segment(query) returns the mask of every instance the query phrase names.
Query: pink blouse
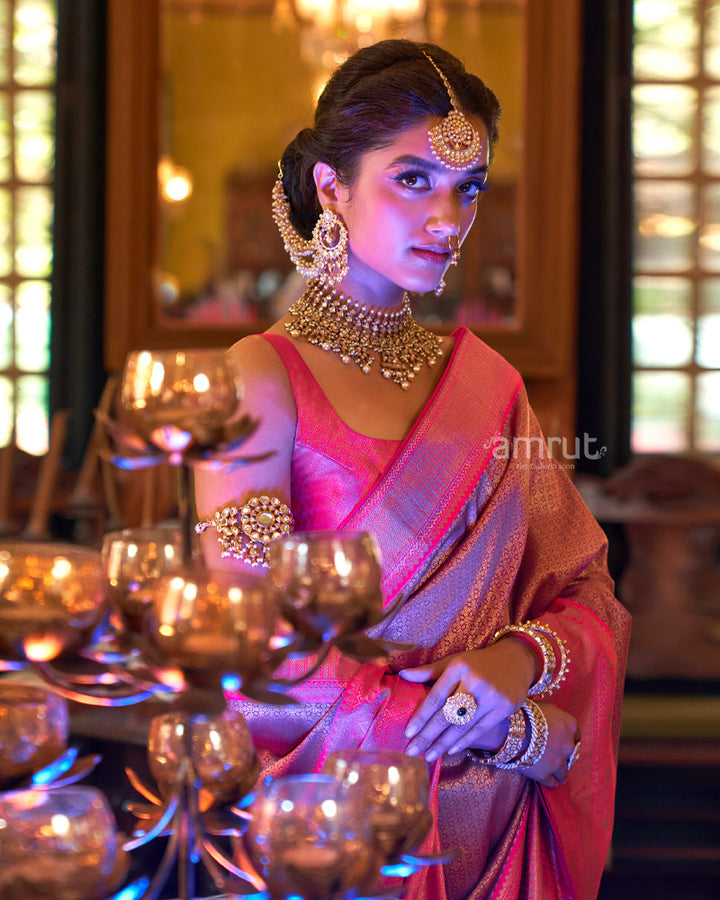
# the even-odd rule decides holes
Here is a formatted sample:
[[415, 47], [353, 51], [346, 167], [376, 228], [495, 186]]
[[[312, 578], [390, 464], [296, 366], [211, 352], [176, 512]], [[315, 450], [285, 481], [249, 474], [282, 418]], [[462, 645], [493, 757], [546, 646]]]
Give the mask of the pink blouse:
[[282, 360], [288, 375], [297, 410], [297, 426], [291, 466], [291, 500], [296, 530], [325, 530], [337, 527], [374, 483], [394, 455], [401, 442], [396, 440], [374, 438], [360, 433], [349, 427], [337, 413], [291, 340], [285, 336], [274, 334], [263, 334]]

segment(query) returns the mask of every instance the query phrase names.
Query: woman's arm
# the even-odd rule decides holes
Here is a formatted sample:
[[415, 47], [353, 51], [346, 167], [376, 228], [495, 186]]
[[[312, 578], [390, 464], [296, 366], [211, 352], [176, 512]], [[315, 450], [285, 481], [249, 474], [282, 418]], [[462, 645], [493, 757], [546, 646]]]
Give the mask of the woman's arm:
[[[252, 335], [238, 342], [228, 352], [236, 362], [242, 381], [242, 394], [237, 416], [246, 415], [257, 421], [257, 428], [242, 447], [243, 456], [269, 455], [266, 459], [243, 466], [233, 471], [195, 471], [195, 499], [199, 522], [210, 520], [215, 512], [229, 506], [241, 507], [250, 497], [264, 495], [275, 497], [290, 507], [291, 501], [291, 463], [296, 424], [296, 410], [291, 388], [283, 364], [270, 344], [259, 335]], [[204, 556], [209, 569], [229, 568], [258, 574], [258, 568], [234, 557], [222, 557], [216, 528], [209, 527], [201, 537]]]

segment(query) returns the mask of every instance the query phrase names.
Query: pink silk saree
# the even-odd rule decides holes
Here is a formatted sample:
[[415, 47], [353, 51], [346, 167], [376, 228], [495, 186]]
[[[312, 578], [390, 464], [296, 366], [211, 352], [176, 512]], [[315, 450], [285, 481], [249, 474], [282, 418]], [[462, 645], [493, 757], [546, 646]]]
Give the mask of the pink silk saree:
[[[568, 678], [548, 699], [579, 718], [583, 752], [564, 786], [548, 790], [520, 774], [483, 765], [470, 752], [445, 757], [432, 766], [434, 829], [423, 850], [462, 848], [462, 856], [448, 865], [425, 870], [409, 879], [406, 896], [415, 900], [561, 900], [590, 900], [596, 896], [612, 829], [621, 698], [630, 619], [615, 598], [605, 563], [606, 540], [564, 472], [550, 459], [517, 372], [468, 330], [458, 329], [452, 357], [434, 393], [404, 442], [374, 442], [333, 421], [319, 446], [311, 446], [306, 422], [333, 414], [316, 385], [307, 385], [309, 402], [276, 336], [268, 336], [285, 361], [298, 406], [298, 431], [293, 459], [293, 504], [297, 529], [343, 528], [370, 531], [381, 548], [387, 616], [371, 635], [414, 644], [414, 650], [393, 655], [385, 667], [362, 664], [332, 653], [320, 670], [292, 691], [300, 705], [273, 709], [236, 697], [229, 699], [246, 716], [267, 773], [318, 771], [329, 753], [344, 748], [406, 749], [403, 728], [427, 689], [399, 678], [397, 671], [488, 644], [499, 627], [533, 618], [545, 622], [568, 642], [573, 662]], [[297, 676], [307, 663], [286, 663], [283, 674]], [[356, 470], [347, 463], [355, 451], [360, 460]]]

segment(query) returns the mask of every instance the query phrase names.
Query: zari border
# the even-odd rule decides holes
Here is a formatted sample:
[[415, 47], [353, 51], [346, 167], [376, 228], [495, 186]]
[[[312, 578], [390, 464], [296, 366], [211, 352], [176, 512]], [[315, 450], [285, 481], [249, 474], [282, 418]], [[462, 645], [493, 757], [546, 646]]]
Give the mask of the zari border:
[[339, 526], [344, 529], [366, 530], [373, 534], [381, 549], [383, 570], [383, 591], [388, 605], [421, 567], [458, 515], [484, 471], [522, 384], [519, 374], [499, 355], [463, 327], [454, 332], [456, 342], [450, 361], [437, 386], [415, 424], [378, 481]]

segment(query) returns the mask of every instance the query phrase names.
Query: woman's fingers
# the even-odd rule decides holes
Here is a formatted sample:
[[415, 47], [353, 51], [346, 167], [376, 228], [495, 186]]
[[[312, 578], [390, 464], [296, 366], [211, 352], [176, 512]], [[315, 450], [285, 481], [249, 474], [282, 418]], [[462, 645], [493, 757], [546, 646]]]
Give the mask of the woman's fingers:
[[[406, 751], [410, 755], [423, 755], [429, 762], [449, 751], [458, 752], [469, 747], [483, 747], [487, 741], [482, 741], [487, 732], [493, 729], [497, 730], [500, 723], [506, 719], [504, 711], [494, 708], [484, 711], [477, 704], [476, 698], [460, 683], [453, 686], [451, 691], [433, 689], [408, 724], [405, 734], [411, 739]], [[453, 709], [460, 703], [460, 709], [466, 709], [469, 716], [467, 724], [454, 724], [445, 716], [445, 706], [449, 697], [458, 698], [459, 694], [461, 698], [453, 705]], [[497, 739], [497, 735], [491, 735], [490, 747], [502, 742], [502, 738]], [[435, 687], [441, 686], [439, 681]]]
[[[455, 654], [429, 665], [405, 669], [399, 673], [405, 680], [420, 683], [434, 682], [406, 725], [405, 734], [409, 741], [407, 752], [412, 755], [423, 755], [430, 761], [449, 751], [456, 752], [469, 747], [484, 747], [479, 740], [489, 729], [493, 729], [510, 716], [524, 697], [524, 675], [515, 655], [514, 642], [506, 641], [487, 648]], [[470, 716], [465, 724], [455, 724], [443, 715], [443, 708], [450, 697], [458, 690], [466, 691], [472, 697], [463, 713]], [[521, 698], [515, 703], [516, 696]]]
[[404, 732], [409, 739], [426, 727], [433, 717], [441, 711], [446, 701], [458, 685], [457, 679], [446, 669], [430, 689], [420, 705], [413, 714]]
[[437, 665], [429, 665], [412, 668], [407, 668], [400, 670], [398, 674], [405, 680], [417, 683], [424, 683], [435, 678], [439, 671]]
[[411, 741], [406, 749], [409, 756], [423, 756], [429, 763], [460, 743], [471, 747], [472, 735], [482, 730], [475, 727], [470, 728], [461, 726], [449, 725], [440, 715], [432, 719]]

